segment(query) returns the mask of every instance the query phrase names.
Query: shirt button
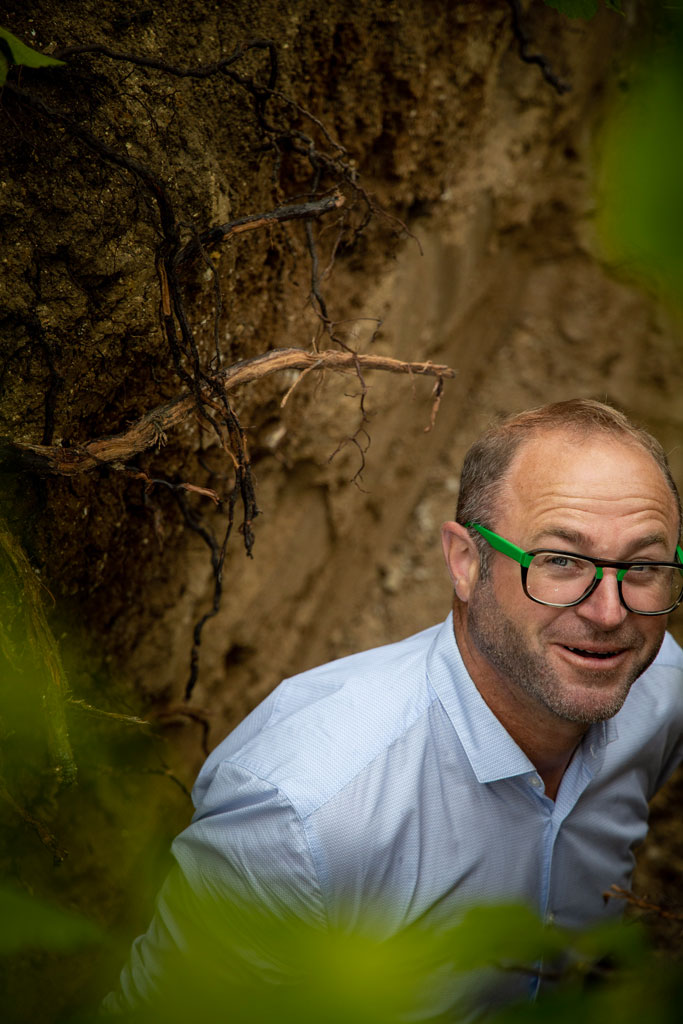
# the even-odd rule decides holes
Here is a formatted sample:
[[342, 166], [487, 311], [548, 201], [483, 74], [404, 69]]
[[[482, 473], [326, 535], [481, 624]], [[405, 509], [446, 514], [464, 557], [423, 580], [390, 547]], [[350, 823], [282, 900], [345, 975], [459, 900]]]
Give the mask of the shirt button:
[[549, 924], [554, 924], [554, 923], [556, 919], [554, 912], [549, 912], [546, 917], [546, 923]]
[[542, 784], [540, 778], [535, 775], [530, 777], [529, 781], [531, 786], [535, 788], [540, 788]]
[[595, 757], [596, 753], [596, 750], [595, 745], [591, 744], [589, 749], [591, 756]]

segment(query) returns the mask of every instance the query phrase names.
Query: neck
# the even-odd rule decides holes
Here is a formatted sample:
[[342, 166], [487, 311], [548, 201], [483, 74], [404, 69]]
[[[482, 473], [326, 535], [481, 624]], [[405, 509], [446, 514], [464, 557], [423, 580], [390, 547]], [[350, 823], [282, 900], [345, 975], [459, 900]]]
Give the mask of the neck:
[[455, 636], [465, 667], [483, 699], [511, 737], [534, 765], [544, 783], [547, 797], [555, 798], [565, 771], [588, 726], [562, 719], [554, 713], [499, 675], [473, 644], [467, 630], [465, 606], [456, 600], [454, 608], [454, 628]]

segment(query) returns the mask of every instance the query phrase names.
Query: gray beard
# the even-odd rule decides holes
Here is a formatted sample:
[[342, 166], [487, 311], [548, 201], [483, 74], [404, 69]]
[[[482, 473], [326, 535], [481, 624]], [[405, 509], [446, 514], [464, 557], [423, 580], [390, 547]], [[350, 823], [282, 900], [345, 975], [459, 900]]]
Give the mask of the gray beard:
[[[532, 651], [522, 633], [511, 620], [505, 617], [494, 596], [493, 583], [490, 577], [486, 582], [479, 581], [469, 603], [468, 628], [471, 639], [479, 651], [504, 680], [565, 721], [586, 725], [613, 717], [621, 709], [632, 685], [656, 657], [664, 635], [664, 626], [659, 642], [615, 684], [614, 670], [591, 670], [591, 679], [597, 685], [585, 689], [579, 697], [574, 696], [543, 655]], [[644, 637], [630, 626], [624, 625], [612, 633], [592, 629], [586, 622], [582, 628], [591, 633], [575, 640], [575, 645], [603, 643], [608, 635], [617, 646], [630, 646], [637, 650], [645, 647]], [[612, 684], [608, 689], [600, 686], [601, 681]]]

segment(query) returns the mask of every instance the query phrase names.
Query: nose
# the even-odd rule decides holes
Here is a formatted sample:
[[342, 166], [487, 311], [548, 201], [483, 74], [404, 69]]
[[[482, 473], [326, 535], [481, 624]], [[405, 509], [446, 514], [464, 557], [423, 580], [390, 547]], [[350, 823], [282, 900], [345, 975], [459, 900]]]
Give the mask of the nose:
[[604, 630], [614, 629], [622, 624], [629, 612], [621, 602], [616, 575], [616, 569], [603, 568], [603, 577], [591, 595], [575, 608], [578, 615]]

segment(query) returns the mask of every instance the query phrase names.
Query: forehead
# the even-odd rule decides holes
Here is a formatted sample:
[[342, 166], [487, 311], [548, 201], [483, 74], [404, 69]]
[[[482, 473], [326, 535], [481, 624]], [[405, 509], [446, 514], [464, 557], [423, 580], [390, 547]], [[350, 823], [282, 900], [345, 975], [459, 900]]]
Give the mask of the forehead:
[[653, 533], [660, 532], [675, 539], [678, 532], [678, 513], [673, 495], [659, 466], [650, 454], [634, 442], [604, 434], [577, 436], [554, 430], [531, 438], [517, 452], [506, 475], [501, 494], [501, 522], [516, 532], [542, 532], [546, 526], [559, 525], [589, 532], [597, 530], [602, 534], [615, 527]]

